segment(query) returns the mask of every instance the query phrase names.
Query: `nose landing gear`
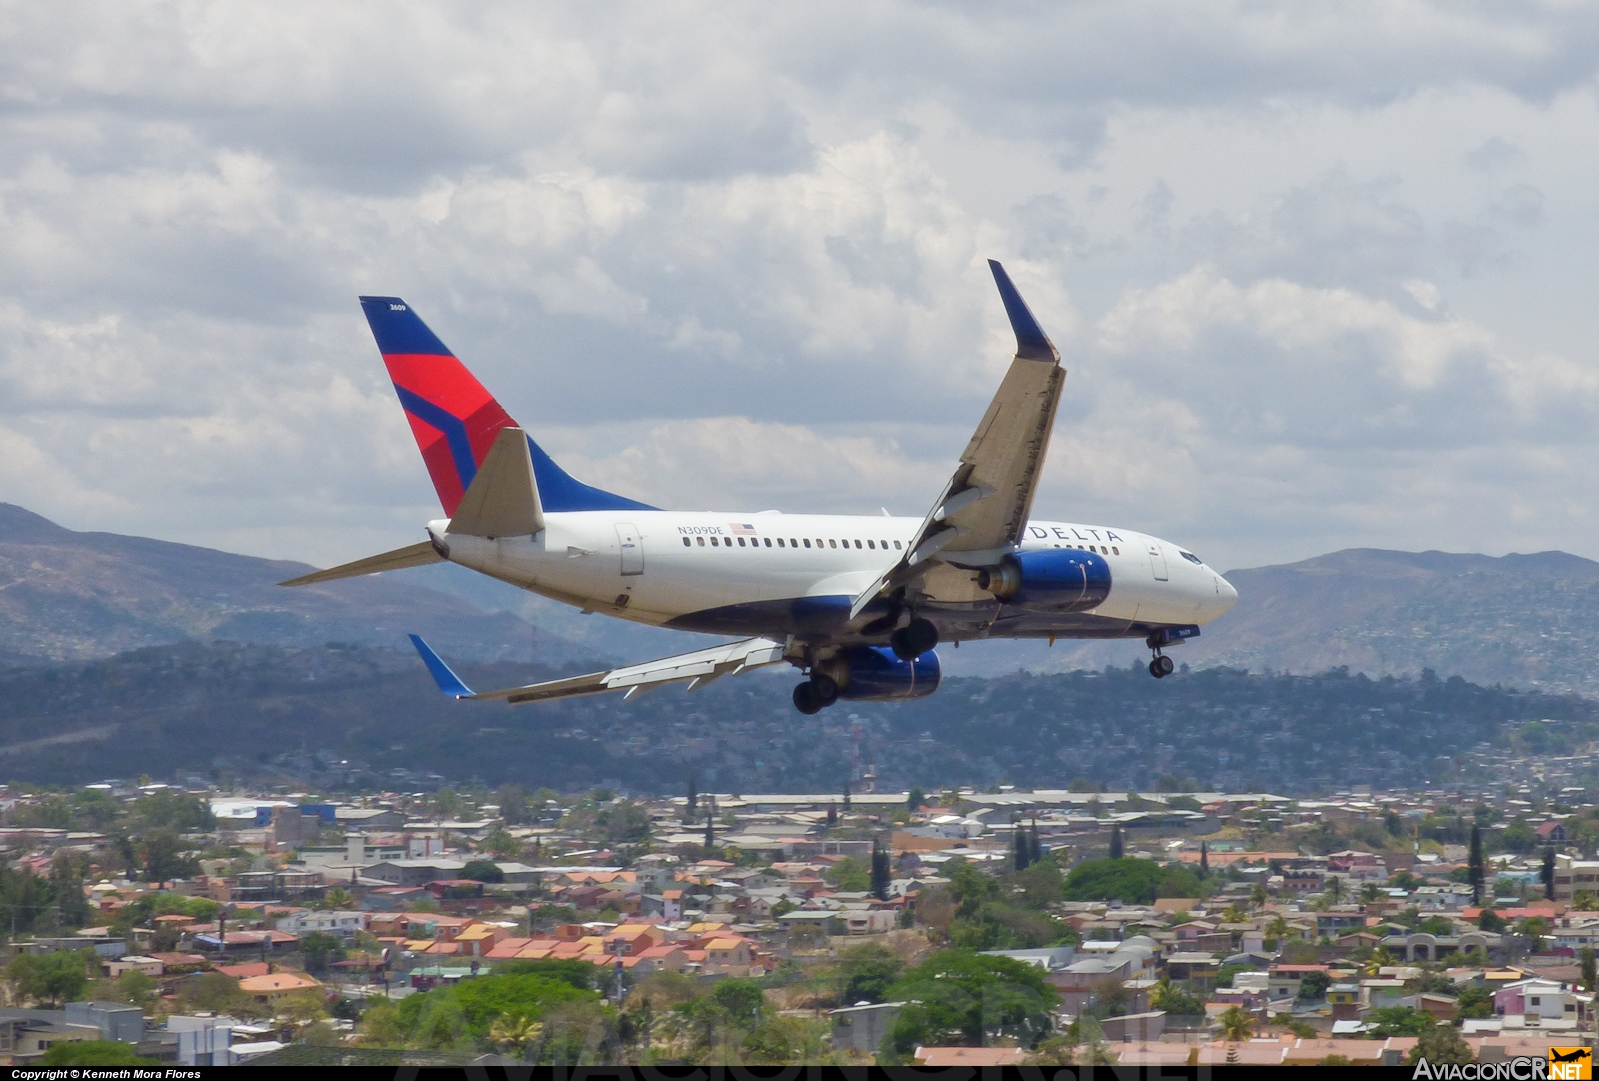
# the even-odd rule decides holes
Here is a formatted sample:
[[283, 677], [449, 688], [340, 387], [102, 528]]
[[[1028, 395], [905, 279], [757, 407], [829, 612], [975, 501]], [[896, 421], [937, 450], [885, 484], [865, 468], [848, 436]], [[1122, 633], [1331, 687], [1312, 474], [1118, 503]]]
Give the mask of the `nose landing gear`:
[[1172, 674], [1176, 668], [1174, 662], [1162, 652], [1164, 647], [1181, 643], [1187, 637], [1191, 637], [1199, 631], [1197, 627], [1190, 632], [1189, 628], [1164, 628], [1146, 636], [1146, 646], [1154, 652], [1148, 667], [1151, 676], [1160, 679]]

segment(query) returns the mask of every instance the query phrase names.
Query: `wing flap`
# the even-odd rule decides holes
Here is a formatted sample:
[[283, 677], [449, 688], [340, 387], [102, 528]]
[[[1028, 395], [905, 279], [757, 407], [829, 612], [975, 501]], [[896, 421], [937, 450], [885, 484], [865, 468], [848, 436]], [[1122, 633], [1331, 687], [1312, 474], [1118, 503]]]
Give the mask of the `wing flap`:
[[489, 692], [472, 692], [421, 639], [413, 635], [412, 640], [442, 692], [457, 699], [502, 700], [515, 704], [561, 699], [625, 690], [629, 700], [670, 682], [689, 681], [691, 691], [725, 676], [734, 675], [784, 659], [785, 644], [762, 638], [749, 639], [606, 671]]
[[292, 587], [342, 579], [431, 564], [445, 561], [428, 540], [409, 546], [278, 583], [281, 586]]

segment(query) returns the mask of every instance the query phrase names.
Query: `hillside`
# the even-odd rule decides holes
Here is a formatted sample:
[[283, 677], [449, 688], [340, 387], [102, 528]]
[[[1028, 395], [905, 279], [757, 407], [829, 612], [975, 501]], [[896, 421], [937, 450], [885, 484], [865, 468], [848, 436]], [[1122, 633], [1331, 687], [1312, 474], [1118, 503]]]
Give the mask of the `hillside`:
[[[289, 650], [278, 647], [187, 643], [85, 663], [0, 670], [0, 773], [10, 780], [81, 784], [110, 777], [207, 778], [364, 787], [507, 781], [571, 790], [602, 783], [634, 792], [677, 792], [692, 770], [704, 791], [807, 791], [840, 789], [849, 774], [855, 724], [863, 732], [863, 763], [875, 761], [884, 787], [1004, 783], [1057, 787], [1081, 776], [1107, 787], [1150, 787], [1161, 774], [1191, 779], [1202, 789], [1306, 793], [1362, 782], [1381, 787], [1480, 780], [1468, 756], [1474, 747], [1515, 745], [1549, 753], [1587, 748], [1599, 733], [1599, 702], [1479, 686], [1461, 680], [1262, 676], [1224, 669], [1191, 672], [1157, 683], [1137, 668], [1060, 675], [948, 680], [936, 695], [913, 703], [845, 704], [802, 722], [788, 701], [792, 675], [751, 674], [690, 693], [671, 687], [628, 703], [616, 695], [528, 706], [450, 701], [439, 695], [415, 656], [380, 650]], [[503, 663], [461, 666], [469, 683], [498, 686], [568, 673], [574, 669]]]
[[8, 663], [105, 657], [136, 648], [198, 639], [308, 647], [334, 642], [395, 647], [404, 645], [406, 632], [424, 633], [448, 654], [486, 659], [528, 657], [533, 650], [552, 662], [593, 656], [595, 651], [533, 626], [512, 613], [489, 613], [455, 595], [431, 589], [402, 572], [291, 589], [274, 584], [312, 569], [302, 563], [260, 559], [175, 543], [107, 533], [71, 531], [20, 507], [0, 503], [0, 654]]
[[[1471, 681], [1599, 695], [1599, 665], [1594, 664], [1592, 643], [1599, 639], [1599, 563], [1558, 552], [1505, 556], [1350, 549], [1291, 564], [1233, 571], [1225, 575], [1240, 593], [1234, 611], [1206, 628], [1200, 638], [1172, 651], [1174, 658], [1198, 667], [1222, 665], [1256, 671], [1315, 673], [1346, 665], [1353, 673], [1414, 675], [1429, 667], [1442, 676], [1458, 674]], [[1041, 672], [1124, 665], [1145, 654], [1141, 643], [1031, 645], [1011, 663]], [[995, 669], [1000, 646], [982, 649], [983, 662]]]

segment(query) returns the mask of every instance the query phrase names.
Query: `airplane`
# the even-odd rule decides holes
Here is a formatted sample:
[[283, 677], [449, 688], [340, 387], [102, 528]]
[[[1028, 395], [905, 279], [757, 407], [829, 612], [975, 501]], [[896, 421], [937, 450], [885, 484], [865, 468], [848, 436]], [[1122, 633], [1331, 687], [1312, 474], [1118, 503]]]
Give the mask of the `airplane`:
[[665, 510], [579, 482], [556, 464], [400, 297], [360, 297], [361, 304], [447, 517], [428, 522], [426, 541], [281, 583], [297, 586], [448, 561], [590, 612], [652, 625], [740, 639], [636, 665], [494, 691], [473, 692], [420, 636], [411, 641], [442, 692], [453, 698], [526, 703], [621, 691], [626, 701], [668, 683], [686, 682], [690, 691], [724, 677], [786, 662], [804, 675], [791, 694], [798, 712], [811, 716], [838, 701], [909, 700], [931, 695], [941, 682], [937, 645], [983, 639], [1142, 639], [1153, 654], [1147, 670], [1158, 679], [1175, 670], [1166, 651], [1234, 607], [1236, 590], [1186, 548], [1138, 531], [1030, 518], [1065, 378], [1061, 358], [999, 262], [988, 261], [1018, 345], [1007, 372], [944, 488], [923, 517]]

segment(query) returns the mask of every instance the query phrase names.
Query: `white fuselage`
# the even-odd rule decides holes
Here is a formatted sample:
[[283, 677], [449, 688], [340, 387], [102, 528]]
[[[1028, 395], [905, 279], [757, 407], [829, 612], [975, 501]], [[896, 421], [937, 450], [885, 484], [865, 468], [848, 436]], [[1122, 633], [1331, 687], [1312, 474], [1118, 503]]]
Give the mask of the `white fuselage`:
[[[494, 539], [448, 533], [449, 520], [431, 521], [428, 531], [453, 562], [556, 600], [638, 622], [719, 633], [783, 634], [782, 616], [804, 599], [854, 598], [904, 555], [904, 546], [922, 525], [919, 519], [883, 516], [712, 513], [627, 510], [548, 513], [540, 534]], [[1129, 530], [1034, 520], [1027, 527], [1021, 549], [1088, 548], [1100, 553], [1112, 570], [1110, 594], [1090, 613], [1056, 621], [1032, 619], [1019, 634], [1106, 637], [1140, 633], [1149, 626], [1203, 625], [1227, 612], [1237, 600], [1234, 588], [1197, 558], [1164, 540]], [[943, 566], [937, 594], [955, 622], [944, 639], [985, 636], [997, 604], [968, 571]]]

